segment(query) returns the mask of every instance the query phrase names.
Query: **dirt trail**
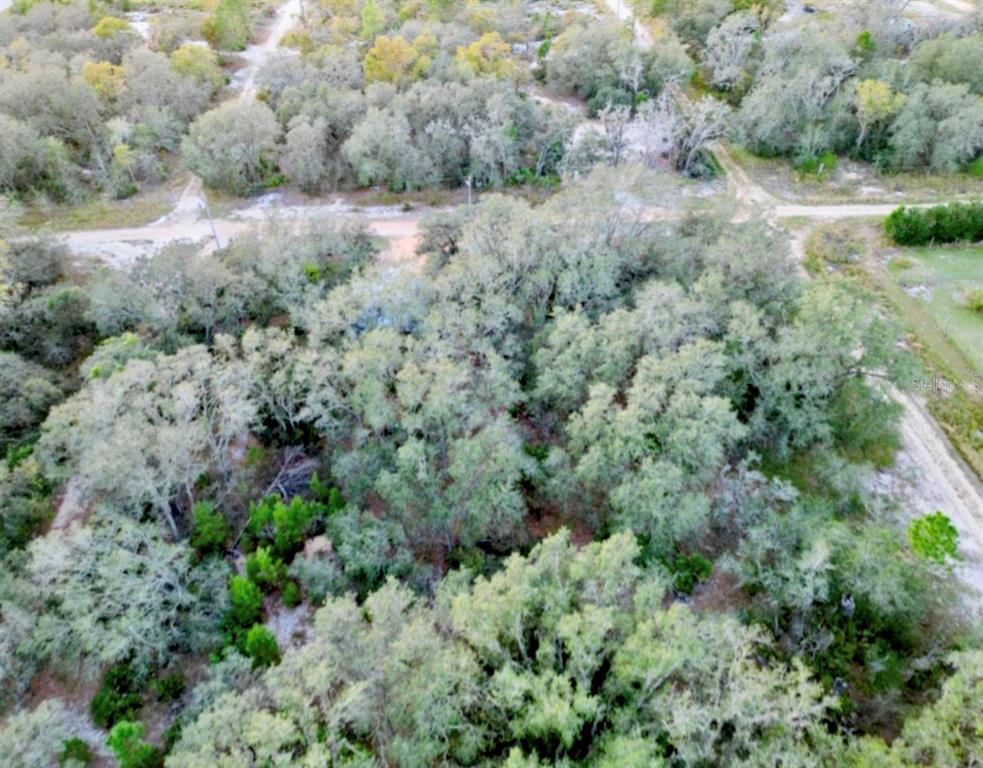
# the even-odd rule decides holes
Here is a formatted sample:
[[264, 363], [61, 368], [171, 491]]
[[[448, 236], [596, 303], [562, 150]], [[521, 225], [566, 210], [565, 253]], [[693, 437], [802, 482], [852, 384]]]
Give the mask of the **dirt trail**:
[[629, 0], [605, 0], [605, 4], [620, 22], [632, 25], [635, 42], [641, 49], [646, 50], [650, 49], [653, 45], [653, 40], [650, 32], [636, 17], [633, 6]]
[[896, 457], [895, 466], [879, 473], [877, 487], [902, 501], [904, 512], [912, 517], [940, 510], [948, 516], [960, 534], [960, 553], [963, 558], [955, 574], [975, 592], [967, 602], [983, 617], [983, 506], [983, 488], [972, 472], [952, 449], [948, 439], [928, 412], [923, 401], [912, 394], [895, 391], [894, 398], [905, 408], [900, 430], [902, 446]]
[[258, 73], [266, 62], [276, 53], [281, 39], [288, 32], [298, 23], [301, 17], [301, 0], [289, 0], [276, 10], [276, 19], [266, 39], [261, 43], [248, 47], [241, 57], [248, 62], [244, 72], [240, 73], [240, 89], [239, 98], [244, 101], [255, 97], [257, 90], [255, 79]]

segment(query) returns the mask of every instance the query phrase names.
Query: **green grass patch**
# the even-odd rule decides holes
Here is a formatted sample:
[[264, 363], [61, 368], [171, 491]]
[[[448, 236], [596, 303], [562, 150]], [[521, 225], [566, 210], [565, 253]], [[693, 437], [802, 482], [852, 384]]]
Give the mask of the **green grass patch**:
[[[981, 248], [907, 250], [905, 257], [913, 263], [902, 268], [893, 262], [887, 267], [867, 260], [866, 277], [906, 324], [913, 346], [925, 370], [925, 376], [955, 384], [982, 383], [979, 370], [963, 350], [969, 349], [977, 361], [983, 353], [983, 318], [976, 319], [969, 307], [961, 305], [960, 294], [972, 290], [972, 283], [983, 279], [979, 265], [983, 265]], [[943, 389], [929, 388], [920, 391], [926, 399], [929, 410], [944, 430], [955, 448], [979, 476], [983, 479], [983, 393], [965, 386], [951, 386]], [[922, 276], [922, 280], [935, 279], [940, 289], [931, 295], [901, 286], [926, 284], [912, 281], [911, 273]], [[960, 319], [955, 325], [948, 324], [946, 319], [954, 314]], [[961, 343], [952, 337], [959, 334]]]
[[972, 297], [983, 290], [983, 247], [942, 249], [938, 248], [917, 249], [906, 255], [910, 263], [907, 268], [893, 260], [889, 265], [889, 272], [901, 288], [923, 306], [932, 319], [958, 348], [974, 371], [983, 374], [983, 315], [972, 307]]
[[146, 225], [162, 217], [172, 210], [179, 193], [169, 187], [123, 200], [98, 199], [72, 206], [31, 204], [26, 206], [20, 222], [22, 226], [32, 230], [43, 228], [55, 231], [90, 229], [128, 228]]

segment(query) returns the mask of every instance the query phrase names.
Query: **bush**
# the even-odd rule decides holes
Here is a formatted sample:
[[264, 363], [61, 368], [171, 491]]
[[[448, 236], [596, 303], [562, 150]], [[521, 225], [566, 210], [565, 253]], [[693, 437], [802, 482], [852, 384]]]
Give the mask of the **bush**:
[[248, 576], [252, 581], [263, 589], [270, 590], [279, 588], [286, 576], [286, 566], [282, 560], [271, 552], [270, 548], [266, 546], [259, 546], [256, 551], [246, 558], [246, 571]]
[[974, 312], [983, 316], [983, 289], [978, 289], [970, 292], [967, 298], [967, 306]]
[[121, 721], [114, 726], [107, 739], [107, 744], [113, 751], [117, 759], [119, 768], [158, 768], [163, 765], [164, 756], [160, 750], [142, 739], [144, 732], [144, 726], [139, 722]]
[[940, 564], [944, 564], [951, 560], [958, 559], [958, 532], [946, 515], [938, 511], [915, 518], [909, 526], [908, 537], [913, 551], [921, 558]]
[[299, 605], [302, 599], [300, 588], [296, 581], [291, 580], [287, 582], [283, 589], [282, 598], [285, 605], [289, 608]]
[[711, 561], [699, 553], [694, 554], [677, 556], [672, 563], [671, 568], [673, 575], [673, 586], [676, 591], [685, 594], [691, 594], [697, 583], [708, 578], [714, 568]]
[[217, 511], [213, 503], [208, 501], [199, 501], [194, 506], [192, 512], [192, 524], [193, 528], [190, 540], [191, 545], [201, 553], [205, 554], [224, 551], [229, 545], [232, 534], [232, 529], [231, 525], [221, 512]]
[[280, 662], [281, 654], [276, 638], [271, 631], [261, 624], [255, 624], [248, 632], [245, 642], [245, 653], [252, 661], [252, 665], [254, 669], [273, 666]]
[[84, 740], [76, 737], [72, 737], [64, 742], [62, 751], [58, 757], [58, 765], [63, 766], [71, 762], [86, 765], [92, 764], [93, 756], [92, 750]]
[[231, 577], [229, 588], [230, 609], [228, 618], [234, 627], [243, 628], [251, 626], [257, 622], [261, 616], [262, 612], [263, 595], [258, 586], [246, 577], [236, 574]]
[[154, 687], [157, 693], [157, 700], [163, 702], [170, 702], [179, 699], [186, 689], [186, 680], [182, 673], [178, 672], [171, 675], [159, 678], [154, 681]]
[[812, 176], [818, 180], [824, 180], [837, 168], [838, 162], [837, 156], [831, 152], [826, 152], [817, 156], [815, 155], [806, 157], [798, 161], [795, 165], [795, 169], [803, 176]]
[[316, 502], [307, 501], [300, 497], [294, 497], [287, 505], [279, 496], [271, 495], [250, 506], [250, 517], [247, 529], [255, 541], [265, 540], [273, 544], [274, 549], [279, 556], [287, 560], [304, 542], [308, 537], [316, 532], [326, 513], [324, 506]]
[[885, 221], [885, 231], [892, 241], [901, 246], [917, 246], [931, 243], [976, 242], [983, 240], [983, 203], [952, 203], [928, 208], [912, 208], [900, 207], [891, 213]]
[[90, 703], [90, 713], [95, 724], [103, 728], [109, 728], [117, 722], [132, 719], [144, 703], [140, 691], [140, 682], [131, 664], [123, 663], [109, 668], [104, 675], [100, 688]]

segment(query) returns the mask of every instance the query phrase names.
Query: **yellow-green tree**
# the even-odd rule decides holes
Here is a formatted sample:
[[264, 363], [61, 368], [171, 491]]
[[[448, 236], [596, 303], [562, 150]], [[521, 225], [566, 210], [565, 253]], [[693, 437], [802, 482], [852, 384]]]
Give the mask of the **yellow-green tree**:
[[93, 27], [92, 31], [98, 38], [107, 39], [119, 33], [125, 32], [130, 29], [129, 23], [124, 19], [112, 16], [105, 16]]
[[414, 46], [401, 36], [390, 37], [383, 35], [377, 38], [365, 58], [363, 65], [367, 82], [386, 82], [402, 85], [417, 79], [429, 66], [430, 62], [429, 58], [420, 54]]
[[192, 43], [185, 43], [171, 53], [171, 67], [180, 74], [194, 78], [201, 83], [209, 85], [213, 88], [218, 88], [224, 82], [224, 76], [218, 62], [216, 54], [211, 50], [200, 45]]
[[501, 77], [509, 77], [515, 72], [515, 63], [510, 57], [511, 49], [498, 32], [494, 31], [483, 34], [479, 39], [466, 46], [462, 46], [457, 49], [455, 56], [455, 64], [462, 73], [472, 76], [490, 74]]
[[106, 103], [114, 103], [119, 96], [125, 85], [125, 80], [122, 67], [106, 61], [95, 62], [89, 61], [84, 64], [81, 73], [83, 78], [99, 95]]
[[247, 10], [244, 0], [220, 0], [213, 14], [205, 22], [203, 26], [203, 34], [213, 48], [229, 50], [243, 50], [250, 37], [250, 31]]
[[860, 130], [857, 141], [857, 148], [862, 145], [872, 127], [887, 120], [904, 105], [906, 98], [904, 94], [893, 92], [889, 85], [883, 81], [872, 79], [868, 79], [860, 82], [857, 86], [855, 104]]

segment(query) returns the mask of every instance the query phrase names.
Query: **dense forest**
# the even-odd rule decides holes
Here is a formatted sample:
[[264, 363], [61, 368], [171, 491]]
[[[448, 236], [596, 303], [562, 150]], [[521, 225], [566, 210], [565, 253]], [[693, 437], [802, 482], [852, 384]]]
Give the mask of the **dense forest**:
[[[5, 282], [22, 292], [6, 320], [3, 421], [9, 456], [0, 469], [4, 508], [3, 689], [10, 705], [29, 693], [36, 674], [102, 674], [91, 714], [114, 734], [117, 755], [146, 749], [150, 765], [162, 755], [144, 739], [137, 713], [157, 706], [168, 765], [325, 764], [778, 764], [883, 760], [921, 765], [925, 748], [966, 756], [979, 747], [962, 724], [979, 710], [950, 703], [983, 683], [983, 656], [958, 650], [970, 637], [946, 581], [946, 530], [924, 519], [915, 536], [892, 523], [891, 500], [864, 491], [863, 464], [891, 460], [896, 412], [884, 386], [907, 375], [897, 329], [848, 283], [801, 283], [776, 232], [701, 208], [671, 223], [647, 221], [647, 207], [675, 193], [672, 178], [598, 170], [539, 206], [493, 196], [468, 213], [436, 216], [425, 230], [426, 267], [416, 273], [371, 263], [373, 237], [324, 222], [238, 242], [193, 267], [181, 249], [168, 249], [128, 274], [109, 270], [68, 278], [57, 246], [27, 239], [10, 248]], [[11, 718], [0, 745], [24, 765], [49, 763], [73, 732], [72, 718], [52, 703]], [[33, 537], [50, 520], [51, 492], [67, 483], [85, 520]], [[914, 721], [890, 749], [879, 740], [919, 701], [949, 743], [938, 743]], [[312, 624], [278, 639], [263, 620], [307, 610], [317, 606]]]
[[[95, 194], [124, 198], [165, 180], [184, 164], [213, 187], [244, 195], [289, 182], [310, 193], [378, 184], [394, 190], [461, 185], [556, 184], [561, 174], [583, 172], [600, 160], [616, 165], [630, 153], [652, 164], [666, 154], [687, 174], [713, 172], [701, 151], [707, 142], [727, 133], [757, 154], [787, 156], [805, 173], [827, 170], [839, 156], [855, 157], [882, 169], [978, 173], [983, 140], [983, 17], [979, 14], [915, 29], [901, 14], [907, 2], [876, 0], [838, 14], [815, 14], [793, 23], [781, 20], [781, 3], [750, 4], [733, 0], [656, 0], [650, 11], [670, 15], [651, 45], [638, 45], [622, 26], [592, 11], [566, 4], [340, 1], [303, 4], [302, 22], [255, 74], [240, 75], [237, 54], [264, 25], [264, 10], [239, 0], [221, 0], [210, 13], [177, 4], [165, 7], [140, 34], [120, 9], [97, 2], [23, 3], [0, 23], [0, 189], [24, 199], [78, 201]], [[583, 99], [588, 115], [602, 118], [580, 131], [577, 110], [566, 99]], [[694, 85], [698, 98], [677, 98], [673, 87]], [[632, 140], [629, 123], [658, 142]]]
[[[740, 210], [708, 180], [725, 172], [712, 147], [722, 138], [815, 175], [844, 157], [880, 173], [978, 177], [983, 149], [983, 12], [913, 26], [893, 0], [788, 18], [780, 2], [656, 0], [635, 5], [629, 25], [613, 20], [603, 5], [433, 0], [307, 0], [271, 55], [257, 53], [282, 9], [235, 0], [144, 5], [19, 0], [0, 17], [0, 423], [0, 767], [222, 768], [483, 766], [619, 768], [977, 766], [983, 758], [983, 636], [957, 568], [959, 535], [943, 511], [915, 516], [873, 480], [901, 447], [896, 390], [908, 387], [922, 365], [904, 324], [849, 270], [806, 276], [788, 233], [762, 210]], [[98, 199], [133, 200], [194, 173], [221, 205], [277, 187], [304, 198], [383, 188], [411, 211], [418, 191], [481, 190], [476, 202], [427, 212], [413, 258], [394, 263], [367, 220], [321, 213], [269, 219], [215, 248], [178, 238], [122, 267], [84, 259], [26, 214]], [[897, 244], [978, 241], [980, 205], [898, 209], [886, 222]]]

